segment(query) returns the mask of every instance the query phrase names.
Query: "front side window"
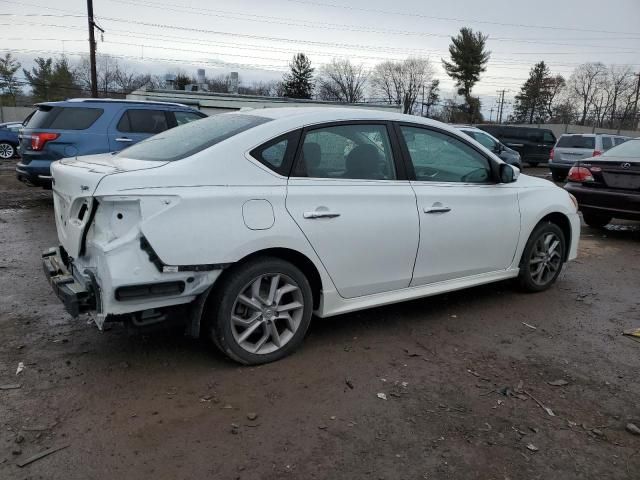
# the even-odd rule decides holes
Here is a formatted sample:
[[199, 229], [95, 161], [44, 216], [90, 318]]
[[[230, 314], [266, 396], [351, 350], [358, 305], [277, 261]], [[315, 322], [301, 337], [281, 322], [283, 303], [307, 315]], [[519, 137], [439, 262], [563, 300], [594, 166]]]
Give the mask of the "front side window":
[[172, 113], [174, 113], [177, 125], [181, 125], [204, 118], [204, 117], [200, 115], [193, 112], [176, 111]]
[[554, 136], [551, 132], [547, 131], [545, 131], [543, 137], [544, 143], [555, 143], [556, 140]]
[[265, 117], [232, 113], [225, 113], [212, 116], [196, 122], [192, 122], [163, 132], [136, 144], [122, 151], [117, 156], [121, 157], [155, 161], [175, 161], [185, 158], [223, 141], [233, 136], [271, 120]]
[[615, 159], [621, 157], [634, 158], [640, 157], [640, 139], [631, 139], [609, 150], [601, 155], [605, 160], [610, 158]]
[[496, 142], [488, 135], [483, 133], [477, 132], [473, 132], [473, 135], [476, 141], [477, 141], [485, 147], [490, 150], [494, 150], [496, 146]]
[[130, 109], [125, 111], [118, 124], [117, 129], [122, 132], [156, 134], [164, 131], [169, 128], [165, 111], [158, 110]]
[[415, 174], [416, 180], [421, 181], [474, 183], [485, 183], [491, 180], [491, 172], [488, 160], [478, 152], [458, 139], [446, 134], [428, 129], [405, 126], [400, 126], [402, 136], [406, 144]]
[[353, 124], [355, 125], [340, 125], [320, 128], [309, 131], [305, 136], [295, 171], [294, 176], [322, 178], [380, 180], [391, 180], [396, 178], [394, 163], [388, 132], [385, 125]]

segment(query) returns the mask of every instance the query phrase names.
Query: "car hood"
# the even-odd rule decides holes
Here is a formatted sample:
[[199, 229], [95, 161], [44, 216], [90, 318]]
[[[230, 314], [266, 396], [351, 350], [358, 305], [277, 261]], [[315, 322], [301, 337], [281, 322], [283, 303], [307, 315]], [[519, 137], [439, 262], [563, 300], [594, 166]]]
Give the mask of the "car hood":
[[531, 188], [538, 188], [542, 187], [545, 188], [560, 188], [550, 181], [542, 178], [526, 175], [521, 173], [517, 179], [516, 184], [518, 187]]

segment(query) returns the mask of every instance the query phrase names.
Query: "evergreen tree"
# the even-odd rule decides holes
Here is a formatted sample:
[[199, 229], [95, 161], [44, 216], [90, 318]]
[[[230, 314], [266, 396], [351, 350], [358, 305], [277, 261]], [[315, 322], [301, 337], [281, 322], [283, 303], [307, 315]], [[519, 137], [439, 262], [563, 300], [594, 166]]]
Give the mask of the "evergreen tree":
[[311, 67], [311, 63], [307, 56], [303, 53], [299, 53], [294, 56], [290, 66], [291, 72], [287, 74], [283, 77], [284, 91], [284, 96], [292, 98], [297, 98], [310, 99], [313, 91], [313, 76], [314, 68]]
[[31, 72], [23, 68], [23, 72], [27, 80], [31, 87], [33, 99], [37, 101], [46, 101], [50, 100], [51, 87], [51, 83], [53, 72], [53, 60], [50, 58], [37, 57], [34, 61], [36, 66], [32, 68]]
[[16, 96], [21, 92], [21, 88], [15, 74], [20, 68], [20, 63], [12, 57], [11, 53], [6, 53], [4, 57], [0, 57], [0, 90], [3, 96], [9, 97], [15, 106], [16, 100]]
[[54, 61], [51, 76], [51, 86], [49, 94], [51, 100], [63, 100], [67, 98], [77, 97], [83, 92], [79, 85], [73, 70], [70, 65], [67, 57], [62, 56]]
[[528, 78], [521, 87], [520, 91], [515, 97], [514, 114], [516, 121], [520, 122], [533, 123], [534, 120], [543, 121], [547, 114], [547, 110], [548, 98], [551, 93], [552, 83], [554, 80], [550, 73], [549, 69], [543, 60], [532, 67]]
[[474, 33], [471, 28], [463, 27], [457, 37], [452, 37], [452, 42], [449, 47], [451, 61], [446, 61], [442, 59], [443, 66], [448, 75], [455, 81], [458, 88], [458, 94], [464, 96], [469, 112], [475, 112], [479, 107], [479, 100], [471, 98], [471, 91], [473, 87], [480, 79], [480, 74], [486, 70], [486, 65], [490, 57], [490, 52], [485, 49], [486, 41], [488, 37], [480, 32]]

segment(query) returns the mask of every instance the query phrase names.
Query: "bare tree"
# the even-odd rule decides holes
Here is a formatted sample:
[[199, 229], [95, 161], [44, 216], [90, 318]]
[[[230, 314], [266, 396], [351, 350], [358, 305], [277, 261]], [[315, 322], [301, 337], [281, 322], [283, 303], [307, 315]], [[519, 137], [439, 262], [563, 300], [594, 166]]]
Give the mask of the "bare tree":
[[626, 66], [617, 67], [613, 65], [608, 68], [607, 75], [609, 79], [606, 86], [611, 101], [610, 108], [610, 116], [609, 127], [614, 129], [616, 124], [620, 126], [623, 119], [618, 122], [616, 120], [625, 109], [625, 98], [629, 98], [629, 94], [633, 91], [634, 83], [634, 74], [630, 67]]
[[320, 70], [320, 75], [317, 82], [319, 98], [323, 100], [330, 100], [348, 103], [361, 102], [364, 98], [364, 88], [367, 80], [367, 76], [362, 65], [354, 65], [347, 59], [333, 59], [330, 63], [323, 66]]
[[401, 62], [386, 61], [380, 64], [375, 67], [372, 75], [372, 83], [374, 90], [386, 98], [389, 103], [401, 104], [403, 107], [403, 113], [412, 113], [416, 105], [417, 98], [421, 92], [424, 85], [431, 81], [433, 74], [433, 68], [428, 59], [422, 58], [408, 58]]
[[148, 74], [141, 74], [131, 71], [125, 66], [120, 65], [116, 62], [114, 74], [113, 83], [117, 91], [127, 94], [144, 86], [149, 84], [151, 81], [151, 76]]
[[574, 71], [569, 80], [570, 89], [579, 102], [582, 113], [580, 119], [580, 124], [585, 126], [590, 107], [593, 103], [595, 96], [599, 92], [601, 84], [599, 79], [606, 73], [606, 68], [603, 64], [599, 63], [586, 63], [577, 67]]
[[548, 79], [546, 83], [546, 93], [545, 102], [546, 112], [549, 118], [554, 115], [554, 110], [562, 93], [566, 87], [566, 81], [562, 75], [557, 75]]

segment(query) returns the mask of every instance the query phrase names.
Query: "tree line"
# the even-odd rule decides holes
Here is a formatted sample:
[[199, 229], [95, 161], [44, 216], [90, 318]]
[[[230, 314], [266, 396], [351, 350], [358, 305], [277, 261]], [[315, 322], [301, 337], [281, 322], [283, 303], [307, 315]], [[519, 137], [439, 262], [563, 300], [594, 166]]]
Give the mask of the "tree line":
[[[383, 103], [400, 106], [403, 113], [422, 115], [452, 123], [479, 123], [483, 121], [480, 98], [472, 92], [487, 67], [492, 53], [485, 48], [488, 36], [466, 27], [452, 37], [448, 50], [449, 58], [440, 60], [443, 70], [454, 81], [456, 94], [444, 99], [433, 64], [429, 58], [411, 57], [401, 60], [388, 60], [369, 68], [345, 58], [336, 58], [316, 69], [305, 53], [296, 53], [281, 81], [255, 81], [249, 84], [239, 79], [235, 87], [229, 74], [205, 78], [206, 89], [211, 92], [312, 99], [348, 103], [368, 102]], [[628, 66], [606, 66], [601, 63], [586, 63], [577, 67], [568, 78], [552, 73], [544, 60], [534, 65], [515, 98], [513, 113], [507, 121], [517, 123], [573, 123], [613, 128], [633, 128], [637, 122], [640, 79]], [[8, 52], [0, 61], [0, 94], [5, 105], [16, 104], [26, 89], [31, 93], [24, 102], [59, 100], [76, 96], [88, 96], [90, 91], [90, 67], [87, 57], [73, 65], [66, 57], [51, 58], [37, 57], [31, 70], [26, 69]], [[169, 83], [166, 76], [143, 74], [134, 71], [111, 56], [99, 54], [97, 62], [99, 96], [120, 98], [141, 87], [156, 89], [167, 88], [184, 89], [186, 85], [199, 83], [196, 78], [181, 70], [175, 71]]]
[[608, 67], [601, 63], [586, 63], [577, 67], [567, 80], [561, 75], [553, 75], [545, 62], [541, 61], [531, 68], [529, 76], [515, 97], [514, 110], [511, 121], [521, 123], [576, 123], [582, 125], [620, 129], [626, 128], [633, 129], [637, 124], [638, 102], [640, 94], [640, 77], [633, 72], [630, 67], [613, 65]]

